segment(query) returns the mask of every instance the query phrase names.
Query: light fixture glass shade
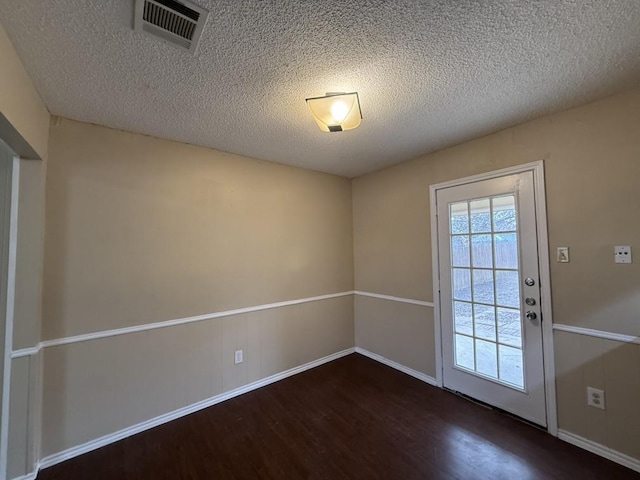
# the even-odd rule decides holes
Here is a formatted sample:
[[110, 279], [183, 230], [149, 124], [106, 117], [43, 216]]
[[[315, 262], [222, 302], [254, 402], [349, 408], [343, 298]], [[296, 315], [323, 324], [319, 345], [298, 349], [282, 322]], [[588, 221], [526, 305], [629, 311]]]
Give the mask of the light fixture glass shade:
[[328, 93], [322, 97], [307, 98], [306, 101], [313, 115], [316, 122], [322, 131], [327, 132], [332, 132], [350, 130], [360, 125], [362, 119], [358, 95], [356, 91], [352, 93]]

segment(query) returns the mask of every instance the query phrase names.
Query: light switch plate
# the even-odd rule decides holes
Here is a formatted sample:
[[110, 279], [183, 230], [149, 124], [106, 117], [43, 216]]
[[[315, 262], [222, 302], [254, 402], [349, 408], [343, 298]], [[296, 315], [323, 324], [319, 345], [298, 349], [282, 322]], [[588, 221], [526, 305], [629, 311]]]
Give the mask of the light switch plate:
[[234, 354], [234, 362], [235, 364], [239, 364], [243, 362], [243, 350], [236, 350]]
[[626, 264], [632, 264], [632, 259], [631, 246], [614, 246], [614, 253], [615, 263]]
[[557, 250], [557, 263], [568, 263], [570, 262], [569, 251], [569, 247], [558, 247]]

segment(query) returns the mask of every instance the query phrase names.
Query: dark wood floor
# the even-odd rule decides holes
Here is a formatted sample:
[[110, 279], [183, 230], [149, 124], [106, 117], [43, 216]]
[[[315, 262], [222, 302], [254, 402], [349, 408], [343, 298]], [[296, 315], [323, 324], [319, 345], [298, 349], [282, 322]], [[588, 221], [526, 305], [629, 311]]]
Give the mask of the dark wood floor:
[[546, 433], [507, 416], [487, 409], [445, 391], [433, 387], [362, 356], [354, 354], [121, 441], [42, 471], [38, 480], [74, 479], [79, 480], [275, 479], [280, 480], [313, 479], [405, 480], [416, 479], [501, 479], [516, 480], [539, 479], [640, 479], [639, 474], [556, 439]]

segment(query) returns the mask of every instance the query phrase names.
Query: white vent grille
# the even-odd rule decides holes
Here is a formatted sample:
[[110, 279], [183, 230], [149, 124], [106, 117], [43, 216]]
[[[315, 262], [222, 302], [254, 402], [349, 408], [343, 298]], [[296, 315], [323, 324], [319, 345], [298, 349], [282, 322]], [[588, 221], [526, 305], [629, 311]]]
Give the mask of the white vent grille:
[[134, 27], [136, 31], [142, 31], [160, 38], [168, 42], [193, 53], [197, 46], [200, 36], [208, 15], [208, 11], [196, 5], [186, 1], [168, 0], [136, 0]]

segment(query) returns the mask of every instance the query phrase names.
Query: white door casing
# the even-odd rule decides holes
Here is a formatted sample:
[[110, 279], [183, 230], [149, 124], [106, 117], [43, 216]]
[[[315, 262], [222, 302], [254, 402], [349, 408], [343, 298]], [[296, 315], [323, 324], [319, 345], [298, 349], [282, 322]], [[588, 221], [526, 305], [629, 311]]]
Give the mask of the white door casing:
[[0, 403], [0, 480], [5, 480], [7, 476], [8, 461], [8, 449], [9, 413], [11, 373], [11, 356], [13, 341], [13, 331], [17, 242], [18, 204], [19, 171], [20, 159], [11, 155], [0, 142], [0, 158], [2, 173], [0, 177], [0, 233], [1, 237], [0, 242], [0, 314], [2, 331], [0, 335], [2, 360], [1, 379], [2, 385]]
[[[548, 256], [544, 194], [544, 175], [542, 161], [431, 186], [431, 199], [436, 345], [436, 373], [438, 384], [496, 406], [547, 428], [550, 433], [557, 434]], [[474, 220], [493, 214], [495, 220], [472, 226], [469, 220], [468, 232], [461, 228], [464, 210], [470, 207], [475, 210]], [[505, 214], [513, 212], [514, 206], [518, 217], [513, 226], [504, 222]], [[518, 377], [519, 347], [523, 353], [522, 376]], [[536, 280], [532, 287], [522, 283], [527, 276]], [[535, 299], [535, 305], [525, 305], [524, 298]], [[521, 344], [517, 329], [509, 328], [520, 324], [521, 319]], [[532, 320], [525, 317], [526, 312], [531, 312], [537, 317]], [[467, 264], [460, 252], [467, 252]], [[496, 226], [496, 218], [503, 223]], [[467, 355], [459, 355], [466, 349]], [[456, 312], [458, 320], [456, 333]]]

